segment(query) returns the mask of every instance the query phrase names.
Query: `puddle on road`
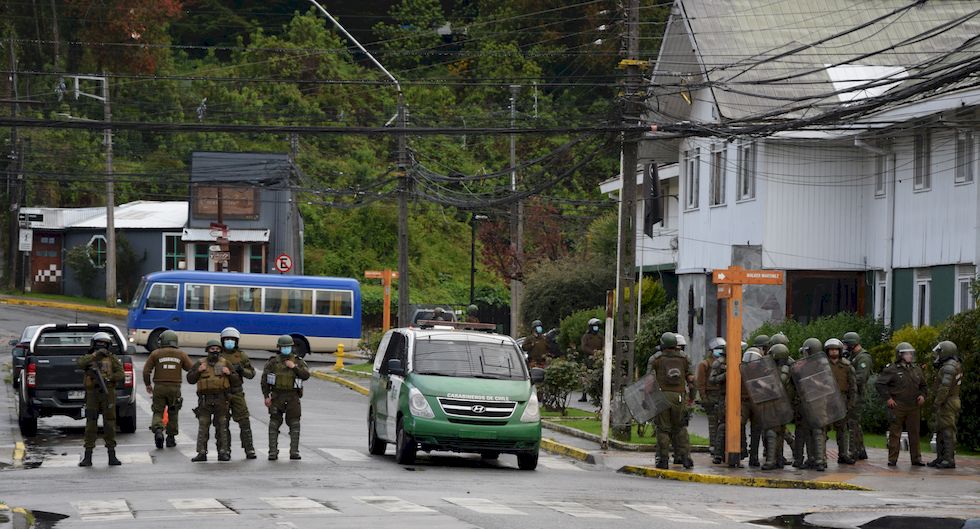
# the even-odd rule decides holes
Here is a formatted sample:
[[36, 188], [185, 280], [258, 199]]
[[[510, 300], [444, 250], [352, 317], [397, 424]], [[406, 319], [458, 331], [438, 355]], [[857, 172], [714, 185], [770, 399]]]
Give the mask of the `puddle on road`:
[[[943, 518], [916, 516], [884, 516], [859, 526], [863, 529], [962, 529], [966, 521], [962, 519], [952, 518]], [[760, 520], [751, 521], [750, 524], [764, 525], [782, 529], [833, 529], [833, 527], [808, 523], [805, 519], [810, 513], [782, 515]]]

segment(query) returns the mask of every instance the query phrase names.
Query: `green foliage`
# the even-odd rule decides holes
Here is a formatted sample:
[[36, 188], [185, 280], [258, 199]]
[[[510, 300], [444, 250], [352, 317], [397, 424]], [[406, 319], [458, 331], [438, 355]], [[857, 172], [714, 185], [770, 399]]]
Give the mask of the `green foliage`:
[[668, 302], [668, 295], [666, 290], [660, 281], [652, 277], [643, 277], [642, 281], [641, 302], [641, 313], [643, 314], [659, 312]]
[[91, 298], [94, 294], [95, 282], [98, 272], [98, 270], [94, 264], [94, 256], [91, 247], [87, 245], [79, 245], [72, 248], [66, 252], [65, 262], [71, 269], [82, 290], [83, 296]]
[[119, 298], [125, 303], [132, 299], [142, 277], [142, 263], [146, 261], [147, 255], [145, 249], [142, 256], [138, 256], [134, 250], [131, 244], [125, 236], [119, 234], [116, 238], [117, 293]]
[[891, 350], [891, 358], [889, 362], [893, 362], [895, 357], [894, 353], [895, 349], [900, 342], [909, 342], [916, 349], [916, 363], [922, 365], [932, 363], [933, 357], [932, 348], [938, 343], [939, 339], [940, 329], [927, 325], [916, 328], [909, 325], [907, 325], [894, 332], [889, 342]]
[[567, 407], [570, 393], [579, 386], [582, 372], [582, 366], [576, 362], [562, 358], [557, 358], [550, 361], [545, 370], [545, 380], [541, 387], [541, 392], [543, 400], [542, 404], [546, 409], [561, 412], [564, 416], [564, 411]]
[[862, 338], [862, 345], [864, 349], [870, 350], [887, 339], [887, 330], [882, 321], [871, 318], [850, 313], [840, 313], [835, 315], [822, 317], [804, 325], [795, 320], [787, 320], [777, 323], [767, 322], [751, 334], [747, 342], [751, 343], [753, 338], [761, 334], [772, 336], [780, 331], [788, 337], [791, 354], [796, 356], [799, 348], [807, 338], [815, 337], [823, 341], [834, 337], [841, 338], [845, 332], [856, 331]]
[[860, 418], [863, 431], [869, 433], [883, 433], [887, 432], [889, 422], [886, 403], [881, 398], [875, 388], [875, 382], [878, 375], [872, 375], [869, 380], [865, 397], [864, 405], [861, 411]]
[[600, 307], [591, 309], [576, 311], [562, 319], [559, 326], [558, 344], [561, 351], [566, 351], [572, 348], [577, 352], [580, 344], [581, 337], [587, 330], [587, 322], [593, 318], [597, 318], [603, 321], [602, 327], [604, 325], [605, 313], [604, 309]]
[[373, 362], [378, 351], [379, 346], [384, 333], [379, 330], [370, 330], [364, 332], [360, 341], [358, 347], [363, 353], [367, 354], [369, 358], [369, 362]]
[[618, 219], [616, 213], [609, 213], [598, 218], [591, 223], [586, 231], [585, 244], [585, 251], [589, 254], [598, 256], [602, 256], [610, 260], [615, 260], [617, 254], [618, 240]]
[[958, 421], [958, 444], [970, 450], [980, 450], [980, 310], [975, 309], [958, 314], [947, 320], [940, 333], [939, 340], [950, 340], [956, 344], [963, 367], [964, 378], [960, 388], [961, 412]]
[[672, 300], [659, 311], [643, 317], [640, 331], [636, 336], [635, 359], [635, 365], [640, 375], [645, 374], [647, 362], [654, 353], [656, 348], [659, 344], [660, 336], [667, 331], [676, 332], [677, 316], [677, 302]]
[[525, 325], [533, 319], [540, 319], [546, 328], [556, 327], [563, 318], [577, 311], [605, 304], [606, 292], [615, 287], [615, 272], [612, 264], [602, 259], [573, 256], [554, 262], [542, 264], [527, 276], [522, 318]]

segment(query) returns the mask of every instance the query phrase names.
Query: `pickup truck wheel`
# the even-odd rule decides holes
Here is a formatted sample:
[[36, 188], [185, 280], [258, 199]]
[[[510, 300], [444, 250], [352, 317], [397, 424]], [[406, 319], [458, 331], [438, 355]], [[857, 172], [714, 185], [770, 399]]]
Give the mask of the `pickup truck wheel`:
[[37, 435], [38, 420], [36, 416], [32, 417], [27, 416], [23, 413], [22, 404], [19, 397], [17, 397], [17, 403], [18, 423], [21, 434], [24, 437], [33, 437]]
[[397, 424], [396, 447], [396, 463], [404, 465], [412, 465], [415, 461], [417, 450], [417, 444], [413, 437], [404, 430], [401, 419], [399, 419]]
[[137, 419], [135, 406], [132, 406], [130, 415], [120, 416], [118, 422], [121, 433], [131, 434], [136, 432], [137, 426]]
[[377, 436], [374, 413], [373, 411], [369, 414], [368, 421], [368, 443], [369, 453], [373, 455], [384, 455], [387, 447], [387, 442], [381, 439]]
[[517, 454], [518, 464], [519, 469], [528, 471], [535, 470], [538, 463], [538, 451], [526, 452]]

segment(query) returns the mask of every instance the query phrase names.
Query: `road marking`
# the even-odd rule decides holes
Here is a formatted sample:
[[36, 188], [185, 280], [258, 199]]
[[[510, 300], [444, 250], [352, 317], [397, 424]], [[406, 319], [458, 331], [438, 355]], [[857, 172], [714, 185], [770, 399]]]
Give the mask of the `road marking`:
[[621, 519], [621, 517], [613, 514], [597, 510], [575, 502], [547, 501], [534, 501], [537, 504], [574, 517], [587, 518]]
[[393, 496], [361, 496], [353, 498], [364, 503], [388, 512], [397, 513], [428, 513], [437, 512], [432, 509], [409, 502]]
[[176, 509], [191, 515], [238, 515], [233, 511], [216, 499], [212, 498], [188, 498], [186, 499], [171, 499], [167, 501]]
[[647, 515], [663, 518], [674, 522], [683, 523], [699, 523], [717, 525], [717, 522], [703, 520], [694, 516], [683, 513], [673, 508], [661, 505], [645, 504], [624, 504], [624, 506]]
[[294, 514], [339, 514], [339, 512], [311, 499], [304, 497], [288, 496], [286, 497], [264, 497], [260, 499], [275, 508]]
[[445, 501], [476, 512], [485, 514], [506, 515], [526, 515], [527, 513], [522, 512], [504, 505], [499, 504], [490, 500], [481, 498], [443, 498]]
[[770, 516], [764, 513], [767, 511], [752, 511], [734, 508], [708, 508], [707, 510], [736, 522], [745, 523], [754, 520], [759, 520]]
[[119, 453], [117, 456], [120, 461], [124, 464], [153, 464], [153, 460], [150, 454], [146, 452], [134, 452], [132, 453]]
[[346, 461], [357, 462], [370, 460], [367, 456], [361, 452], [351, 449], [327, 448], [321, 448], [322, 451], [325, 452], [331, 456], [342, 461]]
[[[196, 440], [192, 440], [182, 434], [179, 434], [174, 437], [177, 444], [177, 449], [184, 455], [189, 458], [193, 458], [197, 453], [195, 446]], [[152, 418], [153, 413], [151, 403], [142, 393], [137, 392], [135, 395], [137, 406], [147, 415]], [[196, 418], [191, 412], [189, 416]]]
[[73, 454], [69, 454], [65, 455], [52, 455], [44, 456], [41, 463], [41, 468], [57, 468], [77, 466], [81, 459], [81, 455], [77, 453]]
[[561, 470], [584, 471], [585, 470], [568, 462], [558, 458], [546, 457], [539, 457], [539, 463], [547, 468], [554, 470]]
[[82, 521], [95, 521], [116, 520], [125, 519], [130, 520], [134, 518], [133, 514], [127, 501], [122, 499], [115, 500], [91, 500], [71, 502], [71, 504], [80, 515]]

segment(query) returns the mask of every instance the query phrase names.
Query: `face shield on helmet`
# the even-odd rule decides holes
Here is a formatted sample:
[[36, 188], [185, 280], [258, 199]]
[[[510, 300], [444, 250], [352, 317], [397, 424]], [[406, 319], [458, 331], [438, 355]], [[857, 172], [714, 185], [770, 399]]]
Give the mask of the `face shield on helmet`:
[[746, 363], [759, 360], [763, 357], [762, 353], [758, 348], [752, 347], [746, 350], [743, 354], [742, 358], [742, 362]]
[[679, 333], [675, 333], [677, 345], [677, 348], [681, 350], [685, 350], [687, 344], [686, 339], [683, 335]]
[[220, 336], [223, 347], [227, 350], [234, 350], [238, 345], [241, 336], [239, 331], [233, 327], [227, 327], [221, 331]]
[[835, 338], [832, 338], [827, 340], [824, 344], [824, 350], [827, 354], [828, 358], [832, 360], [836, 360], [840, 357], [843, 350], [844, 349], [843, 344], [841, 341]]
[[104, 332], [96, 332], [92, 337], [90, 341], [91, 347], [98, 349], [110, 349], [112, 344], [112, 338], [108, 333]]
[[725, 354], [725, 349], [727, 344], [724, 338], [720, 337], [717, 337], [710, 340], [708, 345], [712, 355], [716, 358], [721, 356]]
[[810, 355], [818, 353], [822, 350], [823, 346], [819, 339], [815, 338], [808, 338], [803, 344], [799, 351], [802, 356], [806, 357]]
[[597, 318], [591, 318], [588, 322], [588, 328], [589, 332], [595, 334], [599, 332], [600, 328], [600, 320]]

